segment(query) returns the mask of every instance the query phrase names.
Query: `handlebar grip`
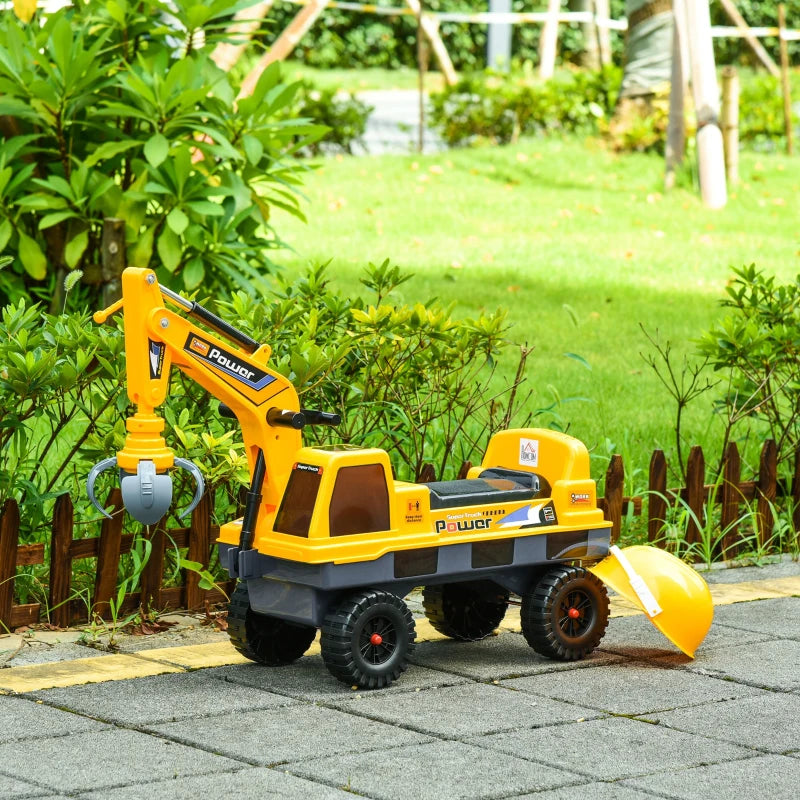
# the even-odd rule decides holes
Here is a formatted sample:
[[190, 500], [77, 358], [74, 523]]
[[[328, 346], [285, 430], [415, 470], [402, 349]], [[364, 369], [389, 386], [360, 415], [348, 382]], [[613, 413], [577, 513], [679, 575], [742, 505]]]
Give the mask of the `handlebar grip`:
[[287, 427], [299, 430], [303, 428], [306, 423], [306, 418], [303, 413], [285, 409], [280, 409], [276, 407], [271, 407], [267, 413], [267, 421], [269, 425], [277, 427]]
[[324, 412], [319, 410], [301, 409], [301, 413], [305, 416], [306, 424], [313, 425], [319, 425], [335, 427], [341, 423], [341, 416], [337, 413]]

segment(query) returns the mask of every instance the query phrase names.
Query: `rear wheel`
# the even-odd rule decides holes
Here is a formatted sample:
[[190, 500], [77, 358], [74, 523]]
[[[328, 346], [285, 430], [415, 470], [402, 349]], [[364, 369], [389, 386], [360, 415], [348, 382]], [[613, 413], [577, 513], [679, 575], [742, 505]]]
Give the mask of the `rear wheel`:
[[425, 587], [423, 594], [423, 604], [426, 616], [436, 630], [451, 638], [467, 641], [474, 641], [482, 639], [491, 634], [504, 618], [508, 606], [509, 592], [491, 581], [477, 581], [429, 586]]
[[255, 612], [250, 606], [247, 586], [246, 582], [239, 582], [234, 591], [229, 604], [228, 619], [228, 632], [233, 646], [243, 655], [251, 660], [267, 666], [279, 666], [289, 664], [297, 660], [308, 650], [316, 635], [316, 628], [288, 622], [284, 620]]
[[565, 566], [552, 569], [543, 575], [533, 589], [522, 596], [521, 615], [522, 631], [530, 646], [537, 652], [549, 658], [566, 661], [582, 659], [594, 650], [601, 640], [607, 626], [609, 605], [606, 589], [600, 580], [584, 568]]
[[366, 590], [352, 594], [326, 615], [323, 625], [320, 644], [322, 657], [331, 674], [344, 683], [370, 689], [388, 687], [407, 667], [407, 658], [414, 648], [415, 630], [413, 618], [403, 600], [388, 592], [377, 590]]

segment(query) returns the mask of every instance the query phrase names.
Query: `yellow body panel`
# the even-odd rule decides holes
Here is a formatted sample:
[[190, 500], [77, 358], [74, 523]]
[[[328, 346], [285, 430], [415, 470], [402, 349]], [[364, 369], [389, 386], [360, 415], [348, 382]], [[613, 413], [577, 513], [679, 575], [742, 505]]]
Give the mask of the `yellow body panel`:
[[[589, 478], [589, 454], [580, 442], [563, 434], [543, 429], [521, 429], [497, 434], [492, 438], [481, 468], [473, 468], [468, 478], [477, 478], [483, 470], [497, 467], [537, 473], [547, 480], [553, 490], [550, 496], [527, 500], [497, 501], [432, 510], [429, 486], [392, 480], [388, 454], [378, 449], [354, 449], [334, 450], [303, 448], [296, 453], [296, 461], [320, 469], [322, 476], [306, 538], [274, 530], [278, 507], [261, 510], [253, 547], [262, 554], [308, 564], [335, 563], [339, 564], [374, 560], [390, 552], [480, 541], [492, 541], [546, 533], [603, 529], [611, 526], [596, 507], [596, 484]], [[330, 537], [329, 511], [336, 478], [341, 468], [379, 464], [384, 472], [390, 500], [390, 528], [383, 530]], [[549, 499], [556, 505], [557, 524], [525, 527], [521, 524], [503, 523], [504, 519], [533, 505], [544, 506]], [[535, 464], [520, 464], [519, 449], [522, 442], [535, 442], [542, 450]], [[242, 520], [221, 526], [219, 542], [238, 545]]]

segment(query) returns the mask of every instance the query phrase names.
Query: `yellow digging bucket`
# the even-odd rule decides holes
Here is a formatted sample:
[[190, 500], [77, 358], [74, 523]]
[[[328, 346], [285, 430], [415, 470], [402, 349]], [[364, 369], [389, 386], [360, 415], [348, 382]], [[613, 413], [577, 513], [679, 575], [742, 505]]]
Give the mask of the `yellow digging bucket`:
[[609, 556], [588, 569], [616, 592], [641, 608], [655, 627], [683, 652], [693, 658], [696, 650], [707, 634], [713, 618], [713, 604], [708, 585], [695, 570], [674, 556], [658, 548], [646, 546], [633, 546], [622, 549], [612, 545]]

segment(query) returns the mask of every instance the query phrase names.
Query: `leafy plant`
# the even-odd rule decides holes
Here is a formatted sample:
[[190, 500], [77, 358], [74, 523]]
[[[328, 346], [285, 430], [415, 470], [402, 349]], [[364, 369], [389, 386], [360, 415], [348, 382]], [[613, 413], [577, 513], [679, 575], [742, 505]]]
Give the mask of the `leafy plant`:
[[519, 391], [529, 350], [520, 347], [519, 368], [513, 381], [500, 381], [493, 376], [497, 355], [511, 345], [504, 311], [500, 311], [473, 319], [453, 319], [451, 309], [433, 300], [411, 306], [392, 303], [392, 294], [409, 276], [387, 262], [369, 266], [361, 282], [368, 291], [362, 296], [344, 296], [331, 290], [324, 266], [314, 268], [294, 283], [279, 279], [278, 301], [268, 307], [239, 292], [225, 306], [256, 339], [272, 343], [274, 368], [288, 376], [298, 389], [304, 406], [338, 412], [344, 420], [339, 428], [311, 432], [312, 440], [350, 442], [387, 449], [398, 475], [406, 479], [418, 477], [424, 464], [434, 461], [438, 476], [454, 475], [464, 458], [474, 458], [494, 430], [507, 426], [518, 414], [527, 421]]
[[0, 148], [0, 250], [8, 246], [16, 255], [13, 267], [0, 272], [0, 305], [32, 292], [52, 300], [51, 309], [59, 309], [62, 280], [67, 271], [82, 268], [86, 284], [95, 287], [102, 282], [102, 228], [105, 218], [125, 220], [126, 263], [156, 267], [161, 279], [180, 280], [185, 289], [238, 287], [253, 292], [271, 266], [268, 252], [281, 244], [270, 223], [270, 207], [279, 207], [300, 216], [296, 190], [304, 165], [288, 157], [321, 136], [323, 129], [304, 120], [279, 119], [280, 111], [291, 103], [297, 86], [282, 84], [277, 64], [265, 71], [251, 96], [237, 100], [238, 86], [208, 58], [211, 48], [222, 39], [229, 16], [254, 0], [216, 0], [210, 4], [181, 0], [166, 6], [158, 0], [139, 2], [90, 0], [23, 22], [10, 13], [0, 15], [0, 129], [5, 139]]
[[609, 117], [612, 112], [621, 80], [621, 70], [610, 66], [596, 72], [572, 72], [558, 75], [551, 81], [540, 83], [530, 69], [509, 76], [490, 72], [466, 76], [456, 86], [431, 95], [431, 122], [449, 145], [461, 145], [483, 140], [504, 143], [516, 140], [519, 136], [555, 132], [598, 131], [600, 121]]
[[784, 460], [793, 455], [800, 441], [800, 319], [800, 275], [791, 283], [782, 285], [754, 265], [734, 270], [734, 277], [726, 288], [727, 297], [722, 304], [729, 312], [698, 341], [698, 351], [713, 369], [724, 376], [725, 394], [719, 398], [718, 407], [729, 421], [729, 428], [744, 422], [754, 423], [777, 443], [779, 459]]

